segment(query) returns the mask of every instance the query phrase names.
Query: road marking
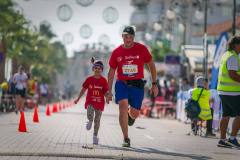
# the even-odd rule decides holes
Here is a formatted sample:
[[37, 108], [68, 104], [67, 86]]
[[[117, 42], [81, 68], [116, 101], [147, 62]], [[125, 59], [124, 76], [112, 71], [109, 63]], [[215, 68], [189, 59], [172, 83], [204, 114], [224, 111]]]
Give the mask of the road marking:
[[149, 135], [145, 134], [144, 136], [149, 139], [153, 140], [154, 138]]

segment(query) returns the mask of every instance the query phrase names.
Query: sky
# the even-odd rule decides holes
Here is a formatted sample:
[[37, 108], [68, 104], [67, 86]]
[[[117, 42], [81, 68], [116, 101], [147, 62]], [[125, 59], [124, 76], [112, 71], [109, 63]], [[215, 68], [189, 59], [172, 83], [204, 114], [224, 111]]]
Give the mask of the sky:
[[[38, 26], [44, 21], [48, 21], [51, 25], [52, 29], [57, 36], [57, 39], [62, 41], [64, 33], [70, 32], [73, 36], [73, 41], [71, 44], [67, 44], [66, 46], [68, 53], [68, 57], [73, 56], [73, 52], [80, 50], [82, 44], [91, 43], [99, 43], [99, 37], [104, 34], [108, 36], [110, 40], [110, 44], [116, 46], [122, 43], [121, 34], [121, 28], [126, 25], [129, 25], [131, 15], [134, 9], [130, 4], [130, 0], [94, 0], [90, 6], [84, 7], [80, 5], [76, 2], [78, 0], [15, 0], [23, 10], [23, 13], [27, 19], [31, 21], [34, 25]], [[59, 6], [64, 4], [71, 6], [73, 12], [72, 16], [70, 20], [65, 22], [60, 20], [57, 15], [57, 11]], [[117, 9], [118, 13], [118, 18], [116, 22], [112, 24], [106, 23], [103, 18], [103, 11], [109, 7], [113, 7]], [[92, 28], [92, 35], [87, 39], [82, 38], [80, 35], [80, 30], [81, 26], [87, 24]], [[86, 0], [84, 1], [90, 1]]]

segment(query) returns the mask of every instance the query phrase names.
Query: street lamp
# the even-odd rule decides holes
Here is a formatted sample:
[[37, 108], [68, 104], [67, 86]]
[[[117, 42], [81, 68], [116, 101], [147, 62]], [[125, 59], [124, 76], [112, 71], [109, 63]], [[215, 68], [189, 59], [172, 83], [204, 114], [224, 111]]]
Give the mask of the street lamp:
[[162, 25], [160, 23], [156, 22], [153, 24], [153, 29], [158, 32], [159, 31], [161, 31], [162, 27]]
[[183, 23], [179, 23], [178, 28], [180, 32], [184, 32], [185, 31], [185, 27]]
[[170, 33], [166, 33], [166, 36], [167, 40], [173, 40], [173, 35]]
[[198, 20], [202, 20], [204, 17], [204, 15], [202, 11], [198, 10], [195, 11], [195, 16]]
[[174, 11], [170, 9], [169, 8], [166, 12], [166, 15], [169, 20], [173, 20], [174, 19], [176, 15]]
[[145, 39], [148, 41], [151, 41], [152, 39], [152, 35], [150, 33], [146, 33], [145, 35]]
[[62, 4], [64, 5], [60, 5], [57, 10], [57, 15], [60, 20], [65, 22], [70, 20], [73, 14], [73, 11], [71, 7], [67, 4]]

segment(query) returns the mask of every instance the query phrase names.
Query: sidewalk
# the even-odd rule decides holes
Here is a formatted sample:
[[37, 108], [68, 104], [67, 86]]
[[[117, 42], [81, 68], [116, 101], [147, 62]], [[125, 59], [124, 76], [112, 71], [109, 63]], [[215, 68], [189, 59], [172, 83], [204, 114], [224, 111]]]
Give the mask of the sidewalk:
[[[45, 116], [45, 110], [43, 106], [39, 108], [39, 117], [40, 123], [37, 124], [32, 122], [33, 110], [25, 112], [28, 133], [21, 133], [17, 132], [18, 127], [19, 115], [16, 116], [15, 113], [5, 114], [0, 115], [0, 159], [15, 159], [64, 159], [83, 158], [87, 159], [91, 158], [106, 159], [155, 159], [162, 159], [166, 160], [181, 159], [194, 159], [198, 160], [217, 159], [227, 158], [228, 159], [235, 159], [240, 156], [240, 152], [235, 150], [217, 148], [216, 145], [217, 139], [209, 139], [191, 136], [186, 136], [185, 134], [189, 126], [179, 123], [174, 120], [165, 120], [140, 118], [133, 127], [129, 127], [129, 131], [132, 144], [132, 148], [121, 148], [122, 136], [118, 121], [118, 107], [113, 104], [106, 106], [106, 110], [103, 114], [99, 135], [100, 141], [100, 145], [92, 147], [94, 149], [87, 149], [83, 148], [86, 144], [91, 147], [92, 145], [92, 131], [86, 131], [85, 127], [86, 117], [86, 113], [82, 102], [76, 106], [54, 114], [49, 117]], [[224, 155], [220, 153], [226, 153]]]

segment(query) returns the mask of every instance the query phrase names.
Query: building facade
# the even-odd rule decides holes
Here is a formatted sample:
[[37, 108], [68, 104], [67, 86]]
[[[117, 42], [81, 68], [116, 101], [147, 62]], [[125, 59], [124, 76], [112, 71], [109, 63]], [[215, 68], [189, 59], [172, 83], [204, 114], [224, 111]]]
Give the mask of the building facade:
[[[135, 11], [132, 13], [131, 22], [132, 25], [136, 26], [136, 41], [142, 41], [146, 43], [149, 41], [161, 41], [166, 40], [170, 42], [172, 50], [178, 51], [181, 45], [203, 45], [203, 36], [195, 36], [195, 33], [204, 31], [204, 0], [132, 0], [131, 3], [135, 7]], [[208, 4], [208, 11], [207, 24], [209, 25], [223, 22], [227, 20], [232, 19], [233, 11], [233, 0], [209, 0], [207, 6]], [[237, 1], [237, 15], [240, 15], [240, 1]], [[214, 43], [215, 39], [210, 36], [209, 38], [209, 42]]]

